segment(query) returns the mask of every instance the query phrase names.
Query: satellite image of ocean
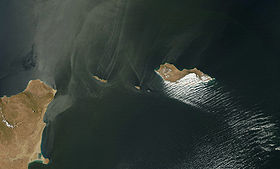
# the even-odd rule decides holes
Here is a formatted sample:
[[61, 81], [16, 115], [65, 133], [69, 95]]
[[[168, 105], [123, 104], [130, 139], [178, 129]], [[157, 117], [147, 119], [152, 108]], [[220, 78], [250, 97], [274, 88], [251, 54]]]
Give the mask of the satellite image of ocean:
[[0, 169], [280, 169], [280, 0], [84, 0], [0, 0]]

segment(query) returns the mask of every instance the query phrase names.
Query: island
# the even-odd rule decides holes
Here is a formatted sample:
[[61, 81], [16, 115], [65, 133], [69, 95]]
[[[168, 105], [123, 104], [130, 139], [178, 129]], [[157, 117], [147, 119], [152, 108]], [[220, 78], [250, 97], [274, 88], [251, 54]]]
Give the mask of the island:
[[99, 77], [95, 75], [91, 77], [93, 77], [93, 78], [103, 83], [107, 83], [108, 81]]
[[133, 86], [138, 90], [142, 89], [140, 88], [142, 87], [135, 85], [137, 86]]
[[49, 163], [49, 159], [44, 159], [41, 153], [41, 148], [42, 134], [44, 129], [46, 125], [43, 121], [43, 118], [46, 111], [48, 105], [53, 99], [55, 95], [56, 91], [44, 83], [40, 80], [31, 80], [24, 91], [18, 94], [14, 95], [10, 97], [5, 96], [0, 99], [0, 169], [28, 169], [28, 164], [35, 161], [39, 161], [45, 164]]
[[154, 71], [157, 73], [165, 80], [171, 82], [176, 82], [181, 79], [190, 74], [195, 74], [197, 78], [199, 78], [200, 81], [202, 81], [206, 82], [212, 79], [211, 77], [206, 74], [205, 74], [196, 68], [190, 69], [185, 69], [181, 70], [177, 69], [174, 65], [169, 63], [165, 63], [165, 64], [160, 65], [160, 68]]

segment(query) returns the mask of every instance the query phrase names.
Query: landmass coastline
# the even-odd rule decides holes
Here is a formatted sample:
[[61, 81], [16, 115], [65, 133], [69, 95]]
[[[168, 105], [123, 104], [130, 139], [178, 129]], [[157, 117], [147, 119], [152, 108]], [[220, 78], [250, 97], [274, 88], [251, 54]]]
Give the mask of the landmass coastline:
[[206, 82], [210, 80], [212, 80], [212, 78], [206, 74], [205, 74], [201, 71], [196, 68], [190, 69], [185, 69], [181, 70], [177, 69], [174, 65], [169, 63], [165, 63], [165, 64], [160, 65], [159, 69], [155, 70], [156, 73], [160, 75], [163, 79], [163, 80], [171, 82], [177, 82], [181, 79], [190, 74], [195, 74], [197, 78], [199, 78], [200, 81]]
[[46, 125], [43, 121], [44, 116], [48, 105], [53, 99], [55, 95], [56, 91], [42, 81], [38, 79], [36, 80], [31, 80], [24, 91], [18, 94], [9, 97], [5, 96], [0, 99], [0, 120], [1, 118], [0, 127], [0, 150], [1, 148], [0, 157], [0, 169], [21, 169], [28, 168], [28, 164], [35, 161], [40, 161], [45, 164], [49, 163], [49, 159], [44, 158], [41, 153], [42, 134]]

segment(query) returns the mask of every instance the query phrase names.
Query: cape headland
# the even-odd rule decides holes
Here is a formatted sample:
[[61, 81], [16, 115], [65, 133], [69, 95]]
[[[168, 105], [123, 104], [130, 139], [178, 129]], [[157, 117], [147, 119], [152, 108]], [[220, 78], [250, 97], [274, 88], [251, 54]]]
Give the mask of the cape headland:
[[206, 74], [205, 74], [201, 71], [196, 68], [190, 69], [185, 69], [181, 70], [177, 69], [174, 65], [169, 63], [165, 63], [165, 64], [160, 65], [160, 68], [154, 71], [157, 73], [165, 80], [171, 82], [176, 82], [181, 79], [190, 74], [195, 74], [197, 78], [201, 81], [208, 82], [206, 81], [212, 80], [212, 78]]
[[45, 164], [49, 163], [49, 159], [44, 158], [41, 153], [41, 145], [43, 129], [44, 129], [46, 125], [43, 121], [43, 118], [46, 111], [48, 105], [53, 99], [55, 95], [56, 91], [44, 83], [40, 80], [31, 80], [24, 91], [18, 94], [14, 95], [10, 97], [5, 96], [0, 99], [0, 165], [0, 169], [28, 169], [28, 163], [35, 161], [40, 161]]

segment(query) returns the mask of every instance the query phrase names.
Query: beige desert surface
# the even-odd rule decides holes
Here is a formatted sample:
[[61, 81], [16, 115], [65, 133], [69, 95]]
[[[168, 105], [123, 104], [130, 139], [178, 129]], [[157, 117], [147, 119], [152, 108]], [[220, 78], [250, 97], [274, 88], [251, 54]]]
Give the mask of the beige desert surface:
[[46, 111], [48, 105], [53, 99], [55, 95], [56, 91], [39, 80], [31, 80], [28, 85], [24, 91], [18, 94], [8, 97], [5, 96], [0, 99], [0, 157], [0, 169], [27, 169], [30, 162], [36, 161], [40, 161], [44, 163], [48, 163], [50, 159], [44, 159], [41, 155], [41, 145], [42, 133], [44, 128], [46, 124], [43, 122], [43, 118]]

